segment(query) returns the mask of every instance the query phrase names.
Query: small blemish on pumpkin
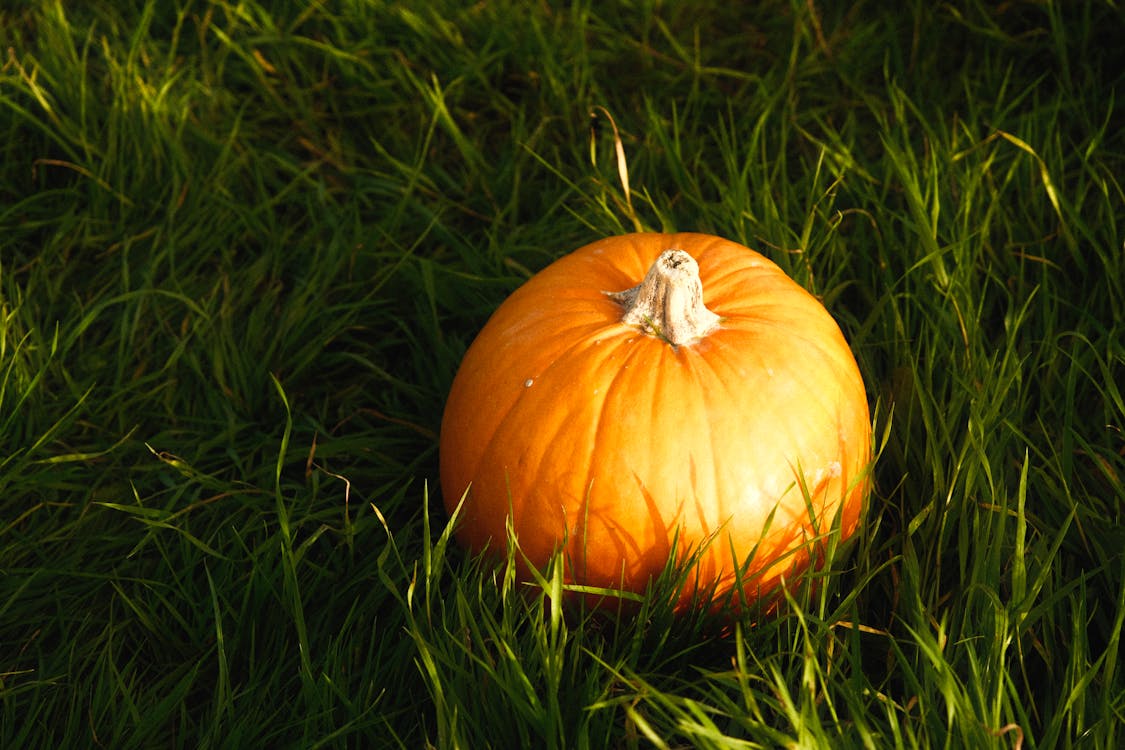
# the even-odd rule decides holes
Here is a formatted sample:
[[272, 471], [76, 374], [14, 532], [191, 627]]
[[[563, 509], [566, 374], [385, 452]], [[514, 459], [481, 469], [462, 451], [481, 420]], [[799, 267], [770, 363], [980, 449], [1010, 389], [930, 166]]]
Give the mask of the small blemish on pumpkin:
[[524, 387], [531, 387], [533, 383], [533, 378], [528, 378], [524, 383]]

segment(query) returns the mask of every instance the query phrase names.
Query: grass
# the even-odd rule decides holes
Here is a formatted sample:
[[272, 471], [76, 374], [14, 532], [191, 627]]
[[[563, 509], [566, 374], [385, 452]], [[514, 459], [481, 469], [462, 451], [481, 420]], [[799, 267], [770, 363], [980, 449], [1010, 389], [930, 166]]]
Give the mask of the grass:
[[[1125, 18], [1119, 2], [904, 3], [901, 8], [778, 0], [760, 3], [286, 3], [274, 0], [22, 1], [0, 11], [0, 747], [772, 747], [1113, 748], [1125, 744], [1125, 394], [1125, 61], [1119, 41]], [[563, 612], [558, 570], [527, 586], [453, 545], [437, 482], [436, 442], [444, 396], [466, 345], [498, 303], [532, 271], [595, 237], [640, 228], [712, 231], [764, 251], [824, 300], [853, 345], [875, 409], [880, 451], [870, 515], [851, 551], [834, 560], [827, 585], [800, 592], [777, 618], [742, 618], [724, 635], [704, 616], [673, 619], [665, 603], [675, 570], [631, 616]], [[629, 194], [618, 179], [615, 129], [629, 165]]]

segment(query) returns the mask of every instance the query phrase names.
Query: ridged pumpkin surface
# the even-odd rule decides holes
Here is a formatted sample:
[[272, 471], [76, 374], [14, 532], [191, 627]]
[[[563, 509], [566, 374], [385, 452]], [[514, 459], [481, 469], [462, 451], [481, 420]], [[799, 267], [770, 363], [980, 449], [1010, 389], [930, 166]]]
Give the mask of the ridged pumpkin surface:
[[[706, 546], [691, 576], [699, 587], [730, 591], [735, 569], [751, 556], [742, 601], [752, 601], [775, 589], [779, 579], [807, 567], [815, 539], [829, 532], [838, 511], [843, 538], [855, 530], [868, 492], [866, 473], [871, 454], [870, 419], [864, 386], [856, 362], [835, 321], [818, 301], [769, 260], [744, 246], [705, 234], [650, 234], [604, 238], [557, 260], [516, 290], [494, 313], [467, 352], [451, 388], [440, 432], [440, 471], [444, 502], [451, 513], [470, 484], [456, 534], [472, 550], [505, 551], [505, 526], [510, 517], [522, 554], [541, 567], [557, 547], [565, 553], [567, 582], [640, 591], [666, 567], [677, 531], [679, 555]], [[663, 250], [681, 248], [697, 261], [705, 306], [721, 317], [719, 327], [693, 343], [678, 345], [621, 321], [623, 305], [605, 293], [636, 287]]]

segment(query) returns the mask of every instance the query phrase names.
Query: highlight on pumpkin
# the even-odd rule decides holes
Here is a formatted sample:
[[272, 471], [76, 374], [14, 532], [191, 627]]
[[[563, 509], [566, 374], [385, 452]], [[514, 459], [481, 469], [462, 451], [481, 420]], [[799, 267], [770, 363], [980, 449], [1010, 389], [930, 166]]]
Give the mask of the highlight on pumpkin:
[[820, 302], [766, 258], [742, 245], [711, 235], [640, 233], [602, 239], [564, 256], [531, 278], [499, 306], [466, 352], [447, 399], [440, 437], [441, 482], [447, 505], [465, 495], [455, 535], [469, 550], [503, 550], [509, 532], [519, 545], [522, 577], [531, 578], [558, 555], [565, 561], [565, 584], [576, 591], [619, 588], [639, 595], [671, 565], [687, 564], [680, 606], [701, 606], [701, 595], [743, 606], [770, 600], [787, 584], [816, 565], [823, 544], [853, 535], [864, 512], [871, 454], [871, 425], [864, 383], [841, 330]]

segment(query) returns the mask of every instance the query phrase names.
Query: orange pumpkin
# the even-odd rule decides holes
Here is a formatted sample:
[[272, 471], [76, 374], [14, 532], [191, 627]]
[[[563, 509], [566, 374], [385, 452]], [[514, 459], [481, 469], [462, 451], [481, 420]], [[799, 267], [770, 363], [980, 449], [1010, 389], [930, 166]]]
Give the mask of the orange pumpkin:
[[871, 424], [862, 376], [839, 328], [820, 302], [765, 257], [739, 244], [709, 235], [640, 233], [602, 239], [557, 260], [515, 291], [494, 313], [467, 352], [452, 385], [440, 430], [440, 474], [445, 506], [452, 512], [465, 495], [456, 534], [471, 549], [506, 553], [506, 524], [510, 523], [523, 556], [534, 566], [544, 566], [555, 551], [561, 552], [567, 583], [640, 592], [668, 565], [670, 554], [695, 555], [679, 606], [702, 593], [717, 597], [732, 593], [737, 571], [742, 585], [734, 600], [747, 604], [777, 592], [778, 584], [807, 568], [835, 522], [843, 539], [857, 528], [869, 487], [867, 471], [871, 456]]

